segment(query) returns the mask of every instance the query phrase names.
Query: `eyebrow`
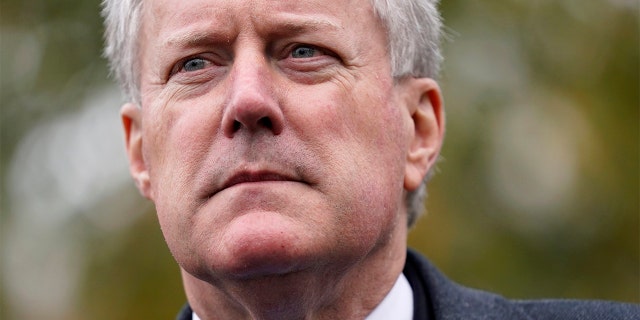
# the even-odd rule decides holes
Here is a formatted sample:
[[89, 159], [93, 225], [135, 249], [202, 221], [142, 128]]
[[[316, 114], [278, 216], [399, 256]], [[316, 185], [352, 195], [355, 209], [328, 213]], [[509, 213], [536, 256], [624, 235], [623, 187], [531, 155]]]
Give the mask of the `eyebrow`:
[[218, 36], [214, 33], [200, 30], [190, 30], [185, 32], [178, 32], [170, 36], [164, 41], [162, 42], [163, 46], [168, 47], [172, 47], [176, 46], [181, 47], [190, 47], [199, 45], [203, 43], [211, 43], [223, 41], [222, 37]]
[[277, 28], [277, 30], [287, 30], [284, 32], [288, 33], [299, 34], [312, 31], [321, 31], [330, 30], [334, 31], [339, 29], [339, 26], [335, 23], [329, 20], [323, 19], [294, 19], [281, 23], [281, 28]]
[[[278, 26], [274, 30], [270, 32], [270, 36], [297, 35], [310, 32], [327, 31], [335, 32], [340, 29], [339, 25], [327, 19], [304, 19], [297, 18], [293, 19], [287, 19], [281, 22], [273, 22], [270, 24]], [[219, 32], [208, 30], [203, 30], [198, 28], [181, 32], [179, 31], [168, 37], [162, 44], [166, 47], [171, 47], [175, 46], [182, 47], [191, 47], [205, 44], [220, 43], [226, 43], [230, 42], [230, 37], [223, 32]]]

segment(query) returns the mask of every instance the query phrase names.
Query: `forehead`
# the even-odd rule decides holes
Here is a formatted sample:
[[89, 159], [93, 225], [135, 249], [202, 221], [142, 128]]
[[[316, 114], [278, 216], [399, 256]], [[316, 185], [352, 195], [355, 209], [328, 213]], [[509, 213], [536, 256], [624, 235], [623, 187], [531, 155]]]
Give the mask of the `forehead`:
[[214, 30], [221, 34], [232, 34], [244, 25], [251, 24], [258, 31], [273, 32], [282, 31], [294, 33], [298, 31], [337, 31], [359, 33], [363, 30], [379, 32], [383, 32], [381, 25], [374, 14], [369, 0], [319, 0], [305, 1], [271, 0], [254, 1], [250, 0], [157, 0], [144, 2], [143, 25], [147, 38], [161, 38], [166, 45], [187, 36], [193, 37], [198, 30]]

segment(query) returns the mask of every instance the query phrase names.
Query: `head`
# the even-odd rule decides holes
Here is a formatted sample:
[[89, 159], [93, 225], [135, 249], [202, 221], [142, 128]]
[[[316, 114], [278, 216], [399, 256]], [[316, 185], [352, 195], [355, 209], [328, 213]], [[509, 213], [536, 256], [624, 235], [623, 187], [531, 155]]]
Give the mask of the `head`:
[[[384, 26], [387, 37], [392, 76], [397, 81], [408, 76], [437, 79], [442, 59], [440, 48], [441, 29], [442, 23], [437, 7], [437, 0], [415, 0], [411, 1], [391, 0], [371, 0], [371, 5]], [[139, 46], [139, 31], [141, 23], [143, 0], [103, 0], [103, 13], [106, 28], [105, 37], [106, 41], [105, 54], [109, 61], [112, 72], [120, 84], [126, 99], [140, 106], [140, 91], [138, 62]], [[406, 200], [409, 227], [413, 225], [422, 212], [427, 182], [432, 174], [432, 167], [418, 188], [407, 193]]]
[[[305, 310], [335, 310], [326, 306], [338, 296], [355, 297], [354, 288], [366, 293], [367, 276], [378, 281], [375, 291], [392, 283], [403, 268], [408, 220], [408, 202], [416, 202], [425, 177], [437, 158], [443, 137], [443, 112], [439, 89], [432, 77], [437, 71], [437, 37], [439, 24], [434, 4], [400, 6], [382, 1], [373, 5], [367, 0], [251, 1], [245, 0], [156, 0], [137, 4], [107, 3], [106, 19], [116, 26], [107, 27], [108, 55], [131, 100], [122, 109], [131, 173], [141, 193], [155, 203], [160, 225], [171, 252], [181, 266], [190, 301], [212, 295], [192, 293], [207, 287], [244, 306], [246, 312], [275, 312], [270, 316], [303, 317]], [[413, 34], [419, 43], [425, 43], [423, 31], [434, 36], [425, 42], [434, 57], [422, 58], [420, 46], [401, 40]], [[420, 8], [427, 13], [427, 23], [416, 17]], [[283, 300], [292, 302], [282, 309]], [[118, 16], [125, 11], [130, 18]]]

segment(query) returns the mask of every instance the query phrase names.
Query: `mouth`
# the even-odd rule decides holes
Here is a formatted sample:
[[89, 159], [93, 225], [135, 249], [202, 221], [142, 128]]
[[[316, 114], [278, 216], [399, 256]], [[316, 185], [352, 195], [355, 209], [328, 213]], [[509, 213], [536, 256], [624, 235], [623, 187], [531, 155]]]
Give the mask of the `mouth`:
[[228, 179], [225, 182], [220, 189], [215, 191], [213, 194], [214, 195], [224, 190], [240, 184], [252, 183], [271, 182], [280, 182], [284, 181], [297, 182], [303, 182], [300, 180], [287, 175], [275, 172], [265, 171], [243, 171], [233, 175]]

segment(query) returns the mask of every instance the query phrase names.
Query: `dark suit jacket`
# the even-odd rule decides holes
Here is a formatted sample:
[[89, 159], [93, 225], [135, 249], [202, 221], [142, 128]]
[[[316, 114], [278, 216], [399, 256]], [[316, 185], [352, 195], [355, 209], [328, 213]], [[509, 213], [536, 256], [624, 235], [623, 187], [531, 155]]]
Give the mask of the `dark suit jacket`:
[[[500, 319], [509, 320], [640, 320], [640, 305], [600, 301], [556, 300], [508, 300], [498, 295], [461, 286], [448, 279], [442, 274], [423, 257], [410, 249], [407, 255], [407, 259], [403, 272], [412, 287], [414, 298], [414, 320], [496, 320]], [[177, 320], [191, 320], [192, 309], [186, 304], [178, 315]]]

